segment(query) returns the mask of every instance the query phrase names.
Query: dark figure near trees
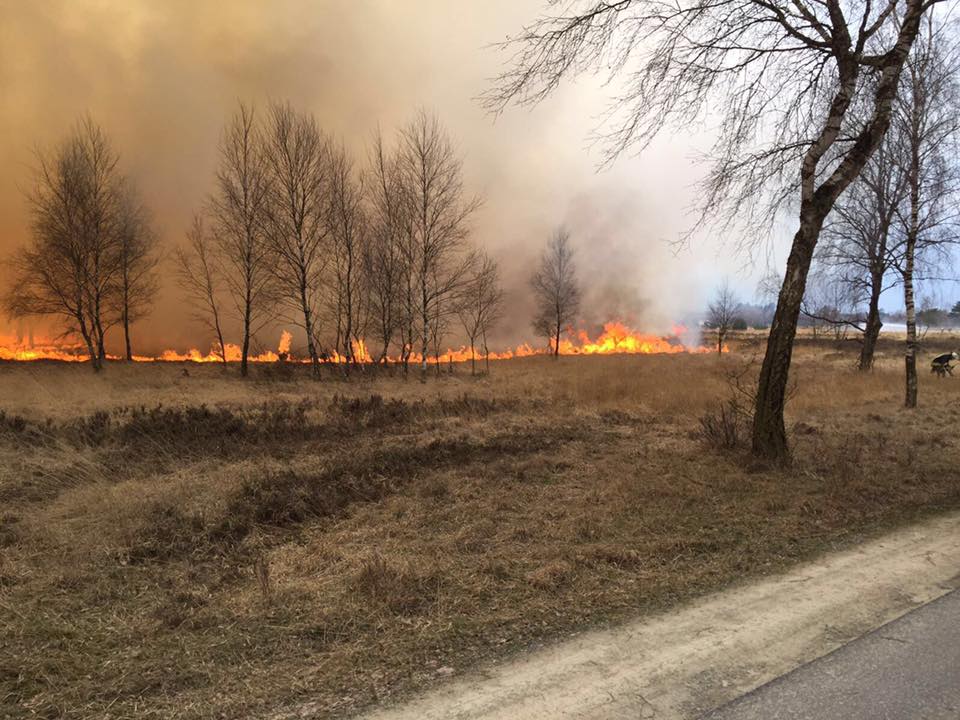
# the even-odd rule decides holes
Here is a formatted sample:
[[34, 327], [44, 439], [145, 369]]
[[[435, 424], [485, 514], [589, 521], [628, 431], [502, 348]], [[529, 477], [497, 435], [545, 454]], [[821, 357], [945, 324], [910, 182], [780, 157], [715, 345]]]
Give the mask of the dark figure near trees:
[[934, 358], [931, 363], [931, 372], [942, 378], [952, 374], [952, 367], [951, 362], [957, 360], [960, 356], [957, 352], [953, 352], [940, 355]]

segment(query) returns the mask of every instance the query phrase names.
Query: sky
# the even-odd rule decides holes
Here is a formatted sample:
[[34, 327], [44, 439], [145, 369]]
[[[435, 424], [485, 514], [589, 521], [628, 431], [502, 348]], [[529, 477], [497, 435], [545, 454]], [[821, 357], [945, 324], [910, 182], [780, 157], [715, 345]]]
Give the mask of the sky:
[[[612, 90], [595, 77], [565, 83], [551, 98], [532, 109], [511, 108], [495, 119], [476, 101], [509, 58], [491, 45], [517, 32], [544, 9], [546, 0], [487, 0], [481, 3], [434, 0], [234, 0], [228, 4], [211, 0], [42, 0], [0, 0], [0, 255], [6, 256], [27, 239], [29, 218], [24, 193], [30, 186], [37, 151], [55, 144], [87, 113], [106, 130], [120, 154], [122, 169], [135, 180], [152, 212], [166, 252], [183, 242], [190, 219], [212, 187], [220, 129], [241, 100], [261, 105], [280, 99], [315, 114], [323, 128], [360, 156], [378, 126], [389, 137], [421, 107], [436, 112], [454, 139], [463, 158], [466, 186], [485, 201], [472, 220], [471, 239], [500, 261], [511, 312], [493, 340], [506, 344], [530, 338], [531, 300], [526, 280], [550, 232], [562, 224], [570, 229], [584, 286], [583, 325], [591, 331], [605, 320], [622, 319], [645, 331], [663, 332], [701, 309], [726, 276], [748, 301], [769, 261], [783, 263], [785, 232], [756, 241], [773, 249], [750, 258], [734, 254], [735, 241], [701, 233], [680, 251], [674, 243], [691, 222], [697, 180], [704, 170], [693, 158], [708, 147], [709, 126], [664, 135], [639, 157], [623, 157], [610, 168], [598, 172], [601, 151], [589, 142]], [[152, 317], [136, 329], [135, 338], [143, 351], [210, 345], [203, 329], [191, 323], [176, 285], [166, 278]], [[277, 327], [260, 339], [269, 348]]]

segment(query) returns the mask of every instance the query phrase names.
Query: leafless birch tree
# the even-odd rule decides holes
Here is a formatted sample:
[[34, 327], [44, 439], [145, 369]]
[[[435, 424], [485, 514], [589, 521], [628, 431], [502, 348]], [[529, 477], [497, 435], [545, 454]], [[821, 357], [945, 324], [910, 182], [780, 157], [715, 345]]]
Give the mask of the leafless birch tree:
[[892, 273], [902, 255], [902, 245], [897, 239], [894, 225], [906, 193], [905, 175], [899, 157], [900, 149], [895, 147], [897, 133], [890, 131], [868, 162], [860, 176], [839, 201], [824, 228], [823, 242], [817, 253], [818, 261], [830, 266], [852, 293], [866, 304], [866, 312], [862, 323], [851, 323], [863, 335], [857, 368], [863, 372], [872, 369], [875, 350], [882, 325], [879, 305], [881, 294], [893, 284]]
[[496, 262], [484, 253], [478, 255], [475, 268], [467, 279], [457, 314], [468, 340], [471, 354], [471, 374], [476, 375], [476, 343], [480, 340], [486, 361], [486, 369], [489, 374], [489, 354], [486, 342], [487, 334], [502, 317], [503, 307], [503, 293], [499, 277], [499, 268]]
[[266, 212], [269, 195], [268, 172], [262, 140], [256, 126], [254, 109], [242, 103], [225, 129], [220, 145], [220, 163], [216, 178], [216, 189], [208, 201], [212, 236], [217, 247], [218, 263], [222, 271], [223, 280], [242, 327], [241, 375], [246, 377], [252, 339], [269, 319], [268, 313], [275, 301], [274, 275], [271, 266], [271, 251], [265, 235]]
[[783, 460], [789, 457], [783, 415], [793, 343], [809, 268], [824, 221], [842, 192], [857, 176], [886, 133], [902, 69], [919, 30], [921, 17], [940, 0], [916, 0], [873, 2], [749, 0], [715, 3], [704, 0], [685, 0], [669, 6], [654, 0], [585, 1], [564, 3], [559, 13], [542, 17], [505, 46], [515, 51], [512, 64], [486, 98], [497, 111], [511, 102], [535, 103], [553, 91], [564, 77], [586, 71], [626, 74], [626, 86], [616, 103], [609, 138], [609, 160], [625, 149], [643, 149], [665, 126], [684, 127], [714, 111], [721, 123], [703, 193], [703, 218], [720, 218], [724, 223], [768, 221], [790, 199], [797, 208], [798, 228], [794, 237], [760, 375], [754, 413], [753, 452], [762, 457]]
[[106, 357], [105, 333], [110, 324], [109, 311], [110, 294], [115, 285], [119, 260], [118, 245], [118, 217], [119, 195], [123, 180], [117, 168], [118, 158], [101, 128], [88, 118], [78, 124], [69, 138], [49, 154], [38, 153], [39, 166], [29, 199], [32, 215], [32, 238], [13, 258], [13, 281], [4, 303], [8, 314], [15, 318], [36, 315], [58, 316], [65, 321], [67, 332], [78, 334], [87, 348], [92, 368], [99, 372]]
[[561, 336], [565, 327], [573, 323], [579, 310], [581, 292], [576, 275], [574, 259], [574, 251], [570, 243], [570, 236], [566, 228], [560, 228], [551, 237], [530, 280], [530, 285], [535, 297], [536, 309], [533, 325], [536, 332], [547, 339], [555, 357], [559, 355]]
[[215, 350], [219, 354], [225, 369], [227, 362], [226, 350], [222, 325], [222, 278], [213, 244], [205, 229], [202, 218], [199, 214], [194, 219], [191, 227], [187, 234], [188, 243], [186, 247], [178, 247], [175, 254], [177, 282], [185, 292], [195, 319], [204, 325], [214, 334], [216, 341]]
[[152, 226], [150, 213], [139, 197], [135, 189], [128, 184], [122, 191], [118, 202], [117, 249], [118, 256], [116, 286], [113, 303], [116, 307], [115, 311], [124, 334], [125, 357], [128, 362], [133, 360], [131, 326], [148, 315], [159, 288], [157, 269], [160, 259], [157, 234]]
[[902, 89], [897, 101], [894, 121], [898, 139], [904, 149], [904, 172], [908, 197], [897, 216], [905, 244], [901, 269], [905, 303], [907, 332], [905, 362], [905, 407], [912, 408], [917, 406], [916, 358], [918, 347], [914, 285], [918, 253], [938, 249], [943, 244], [957, 240], [957, 212], [954, 208], [958, 195], [957, 155], [960, 126], [956, 72], [958, 65], [956, 44], [947, 42], [943, 34], [950, 31], [947, 26], [938, 26], [928, 19], [921, 41], [916, 44], [907, 63]]
[[425, 379], [432, 332], [431, 323], [435, 317], [442, 317], [451, 311], [444, 308], [463, 283], [470, 266], [466, 245], [469, 218], [479, 206], [479, 199], [467, 197], [463, 186], [462, 164], [449, 137], [436, 116], [422, 111], [401, 131], [400, 166], [410, 214], [408, 230], [406, 260], [410, 269], [409, 285], [416, 314], [421, 353], [421, 377]]
[[814, 265], [809, 275], [801, 308], [801, 313], [806, 319], [813, 331], [814, 340], [820, 336], [822, 332], [830, 332], [837, 341], [845, 339], [850, 329], [860, 332], [864, 332], [864, 324], [858, 314], [858, 309], [864, 300], [862, 289], [858, 284], [851, 282], [851, 278], [841, 273], [837, 267], [822, 262]]
[[403, 302], [402, 294], [408, 274], [404, 261], [403, 243], [408, 209], [404, 194], [403, 180], [397, 158], [385, 149], [382, 134], [378, 131], [374, 138], [369, 154], [368, 192], [370, 227], [364, 255], [364, 272], [371, 315], [381, 347], [377, 362], [385, 362], [395, 335], [401, 330]]
[[328, 259], [327, 193], [330, 180], [329, 145], [313, 117], [295, 112], [289, 104], [274, 104], [270, 110], [264, 141], [269, 191], [266, 206], [266, 235], [280, 301], [292, 311], [297, 323], [304, 330], [314, 378], [320, 379], [320, 361], [316, 343], [321, 283]]
[[724, 342], [732, 329], [735, 320], [740, 310], [740, 303], [737, 299], [734, 291], [730, 285], [729, 281], [725, 279], [717, 290], [708, 306], [707, 321], [707, 326], [717, 332], [717, 354], [722, 353]]
[[327, 221], [332, 244], [333, 264], [332, 303], [336, 321], [337, 351], [342, 353], [349, 365], [363, 358], [355, 358], [355, 351], [363, 337], [365, 313], [365, 302], [363, 264], [367, 234], [367, 222], [364, 205], [363, 179], [357, 175], [353, 160], [343, 146], [331, 147]]

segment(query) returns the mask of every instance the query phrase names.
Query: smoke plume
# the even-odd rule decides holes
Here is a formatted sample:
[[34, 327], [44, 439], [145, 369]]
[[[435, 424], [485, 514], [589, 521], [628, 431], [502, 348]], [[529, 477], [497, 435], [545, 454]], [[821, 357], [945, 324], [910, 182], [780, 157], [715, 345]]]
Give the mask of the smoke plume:
[[[360, 158], [378, 125], [389, 135], [421, 106], [436, 112], [459, 143], [469, 188], [486, 199], [473, 224], [472, 239], [500, 261], [511, 309], [493, 341], [505, 344], [531, 339], [528, 275], [551, 230], [564, 223], [570, 229], [584, 286], [583, 319], [587, 330], [616, 317], [647, 331], [663, 331], [703, 305], [717, 276], [717, 250], [704, 242], [676, 257], [669, 243], [684, 228], [695, 175], [689, 139], [666, 139], [639, 158], [625, 158], [608, 171], [596, 173], [598, 156], [586, 143], [609, 92], [590, 80], [568, 85], [533, 110], [511, 109], [495, 121], [475, 102], [508, 57], [489, 46], [516, 32], [543, 9], [543, 0], [495, 0], [479, 3], [332, 0], [328, 2], [236, 0], [228, 4], [201, 0], [64, 0], [39, 3], [5, 1], [0, 38], [0, 251], [6, 255], [26, 239], [30, 220], [24, 194], [30, 187], [35, 150], [56, 144], [82, 115], [88, 112], [111, 136], [125, 172], [134, 177], [153, 213], [167, 251], [182, 242], [191, 217], [211, 187], [220, 130], [240, 99], [262, 105], [276, 99], [314, 112], [326, 131], [342, 139]], [[169, 271], [153, 316], [135, 330], [141, 352], [156, 352], [165, 347], [209, 346], [210, 339], [191, 323]], [[265, 345], [274, 346], [279, 326], [261, 338]]]

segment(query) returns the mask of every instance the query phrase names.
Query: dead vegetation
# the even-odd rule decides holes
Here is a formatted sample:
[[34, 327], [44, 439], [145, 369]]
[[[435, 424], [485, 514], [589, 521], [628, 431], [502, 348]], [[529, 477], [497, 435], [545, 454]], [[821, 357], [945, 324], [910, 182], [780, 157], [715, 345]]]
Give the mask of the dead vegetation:
[[[855, 353], [810, 347], [797, 355], [797, 388], [787, 422], [797, 459], [789, 470], [751, 462], [724, 423], [709, 432], [700, 420], [729, 397], [728, 377], [745, 363], [742, 356], [543, 358], [500, 364], [491, 377], [470, 378], [466, 369], [427, 385], [386, 377], [317, 384], [305, 377], [243, 383], [212, 368], [117, 367], [92, 380], [82, 368], [1, 366], [0, 474], [0, 715], [12, 717], [117, 718], [291, 716], [305, 706], [318, 716], [331, 718], [550, 638], [668, 605], [928, 513], [960, 506], [959, 441], [940, 430], [960, 420], [960, 385], [921, 378], [921, 408], [910, 413], [899, 407], [901, 360], [881, 358], [871, 375], [854, 371]], [[31, 402], [21, 394], [32, 384], [47, 401]]]

